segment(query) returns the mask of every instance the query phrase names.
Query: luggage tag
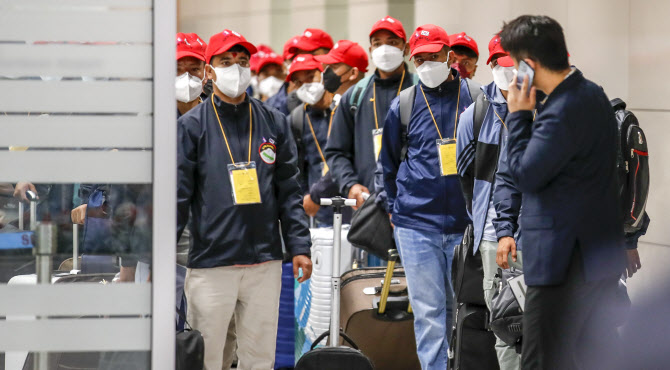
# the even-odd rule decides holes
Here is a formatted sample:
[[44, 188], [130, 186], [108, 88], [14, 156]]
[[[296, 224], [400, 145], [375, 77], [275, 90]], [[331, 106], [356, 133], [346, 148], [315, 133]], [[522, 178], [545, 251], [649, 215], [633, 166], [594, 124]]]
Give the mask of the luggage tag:
[[439, 139], [435, 142], [437, 142], [438, 155], [439, 159], [441, 176], [449, 176], [457, 174], [456, 149], [456, 139]]
[[235, 205], [255, 204], [261, 203], [261, 199], [257, 171], [255, 162], [228, 164], [228, 168], [232, 190], [233, 200]]
[[374, 151], [375, 157], [375, 161], [377, 161], [378, 160], [382, 145], [382, 140], [383, 128], [379, 128], [381, 129], [376, 129], [372, 130], [373, 144]]
[[322, 177], [326, 175], [329, 171], [329, 168], [326, 162], [321, 162], [320, 166], [321, 170]]

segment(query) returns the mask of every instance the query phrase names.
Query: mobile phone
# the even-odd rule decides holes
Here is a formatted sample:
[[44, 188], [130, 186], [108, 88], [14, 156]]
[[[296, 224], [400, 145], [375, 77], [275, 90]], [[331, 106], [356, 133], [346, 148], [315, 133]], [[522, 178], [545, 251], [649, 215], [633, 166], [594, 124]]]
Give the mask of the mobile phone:
[[533, 82], [534, 75], [534, 71], [532, 67], [525, 62], [522, 59], [519, 63], [519, 67], [517, 73], [517, 89], [521, 90], [525, 76], [529, 76], [528, 88], [529, 86], [529, 92]]

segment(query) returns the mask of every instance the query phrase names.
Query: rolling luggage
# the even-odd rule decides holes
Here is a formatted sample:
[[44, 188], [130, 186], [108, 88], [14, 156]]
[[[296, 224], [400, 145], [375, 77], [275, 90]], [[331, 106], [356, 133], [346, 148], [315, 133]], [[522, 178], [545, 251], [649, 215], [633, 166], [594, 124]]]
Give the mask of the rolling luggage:
[[[330, 329], [314, 341], [310, 351], [303, 355], [297, 363], [295, 369], [300, 370], [373, 370], [372, 363], [362, 352], [358, 350], [356, 344], [340, 331], [339, 325], [340, 311], [340, 262], [341, 242], [342, 208], [355, 205], [355, 201], [338, 197], [329, 199], [321, 199], [321, 206], [332, 206], [334, 210], [334, 219], [333, 226], [334, 234], [333, 241], [331, 286], [332, 302], [330, 312]], [[328, 346], [316, 348], [325, 337], [329, 337]], [[340, 346], [340, 337], [344, 339], [351, 347]]]
[[[342, 276], [341, 293], [342, 307], [340, 317], [340, 323], [347, 335], [358, 344], [359, 348], [372, 362], [376, 369], [393, 370], [412, 370], [421, 368], [417, 353], [414, 331], [414, 322], [409, 303], [404, 269], [395, 267], [398, 257], [397, 250], [391, 250], [388, 254], [388, 266], [384, 268], [365, 268], [349, 271]], [[380, 345], [383, 339], [385, 345]]]

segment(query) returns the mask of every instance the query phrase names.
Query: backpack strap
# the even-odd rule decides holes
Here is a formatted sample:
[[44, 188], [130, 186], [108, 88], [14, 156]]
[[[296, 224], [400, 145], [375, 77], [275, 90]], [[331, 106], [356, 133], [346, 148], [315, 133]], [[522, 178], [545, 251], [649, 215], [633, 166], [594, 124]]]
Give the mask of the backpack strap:
[[399, 110], [401, 125], [401, 140], [402, 146], [400, 158], [401, 162], [406, 159], [408, 148], [408, 128], [413, 108], [416, 92], [416, 85], [413, 86], [401, 91], [399, 97]]
[[304, 114], [305, 114], [303, 105], [302, 104], [292, 110], [291, 115], [291, 127], [294, 138], [299, 148], [302, 144], [302, 139], [304, 124]]
[[475, 142], [478, 142], [479, 133], [480, 133], [486, 113], [490, 104], [483, 93], [477, 96], [473, 109], [473, 137]]
[[475, 102], [481, 94], [482, 95], [483, 95], [483, 91], [481, 89], [481, 84], [478, 83], [466, 77], [466, 81], [470, 95], [472, 101]]
[[350, 109], [353, 115], [355, 114], [363, 99], [365, 90], [366, 90], [370, 82], [374, 75], [375, 74], [370, 74], [372, 75], [367, 76], [358, 82], [354, 85], [352, 93], [350, 96]]

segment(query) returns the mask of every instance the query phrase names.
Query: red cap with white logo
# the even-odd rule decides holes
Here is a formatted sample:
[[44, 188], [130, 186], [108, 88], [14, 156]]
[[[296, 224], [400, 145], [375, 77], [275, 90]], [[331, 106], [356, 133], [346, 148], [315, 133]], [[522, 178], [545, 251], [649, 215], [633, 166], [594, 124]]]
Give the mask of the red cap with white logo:
[[473, 50], [479, 57], [478, 46], [474, 39], [468, 35], [464, 32], [462, 32], [457, 34], [453, 34], [449, 36], [449, 40], [450, 48], [457, 45], [466, 47]]
[[237, 32], [227, 29], [212, 36], [207, 47], [205, 57], [207, 63], [211, 61], [212, 56], [221, 54], [229, 50], [234, 46], [239, 45], [248, 50], [251, 55], [255, 54], [257, 50], [255, 46], [249, 42], [241, 35]]
[[501, 44], [499, 35], [495, 35], [491, 40], [488, 47], [489, 51], [489, 56], [487, 60], [487, 65], [490, 63], [491, 59], [497, 56], [497, 64], [503, 67], [510, 67], [514, 66], [514, 63], [508, 52], [503, 49]]
[[309, 54], [300, 54], [295, 57], [292, 62], [290, 66], [289, 73], [285, 81], [291, 81], [291, 78], [294, 73], [300, 71], [318, 70], [323, 72], [323, 68], [322, 63], [316, 60], [313, 55]]
[[300, 50], [305, 51], [313, 51], [322, 48], [331, 49], [334, 43], [330, 35], [321, 29], [309, 28], [305, 30], [296, 43], [289, 47], [289, 53], [295, 53]]
[[366, 51], [358, 44], [349, 40], [339, 40], [333, 47], [328, 54], [313, 57], [318, 61], [324, 64], [330, 64], [343, 63], [348, 65], [351, 67], [355, 67], [362, 72], [367, 72], [368, 60]]
[[290, 60], [294, 58], [295, 57], [295, 53], [289, 51], [291, 47], [297, 43], [301, 36], [299, 35], [300, 36], [295, 36], [291, 38], [284, 44], [282, 57], [286, 60]]
[[252, 72], [259, 73], [266, 65], [271, 64], [277, 64], [281, 66], [283, 65], [283, 58], [274, 52], [271, 47], [262, 44], [257, 46], [257, 53], [251, 56], [249, 61], [250, 67]]
[[386, 30], [392, 33], [406, 41], [406, 34], [402, 23], [398, 20], [390, 16], [386, 16], [374, 24], [370, 33], [369, 37], [372, 37], [374, 33], [380, 30]]
[[410, 58], [419, 53], [435, 53], [440, 51], [445, 46], [449, 47], [449, 39], [448, 35], [444, 29], [438, 26], [431, 24], [427, 24], [417, 28], [410, 38], [409, 42], [411, 51]]
[[194, 57], [200, 60], [205, 61], [205, 54], [207, 45], [197, 34], [193, 33], [177, 33], [176, 38], [176, 50], [177, 48], [176, 60], [189, 56]]

